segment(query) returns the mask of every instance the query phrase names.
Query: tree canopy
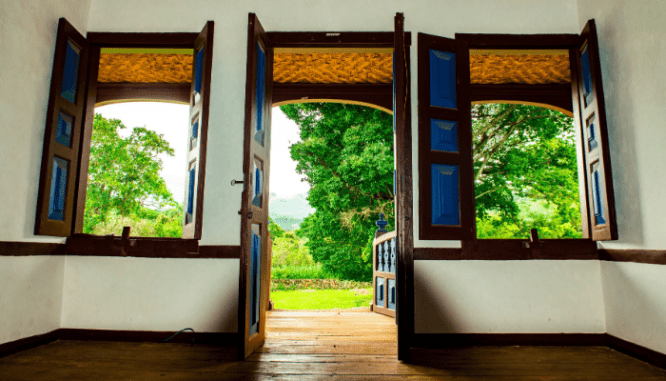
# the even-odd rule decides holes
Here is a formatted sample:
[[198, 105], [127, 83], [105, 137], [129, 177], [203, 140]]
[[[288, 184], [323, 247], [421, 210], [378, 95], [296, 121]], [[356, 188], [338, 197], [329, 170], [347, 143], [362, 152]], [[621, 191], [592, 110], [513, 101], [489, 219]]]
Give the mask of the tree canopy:
[[384, 213], [389, 223], [389, 229], [394, 226], [393, 175], [393, 141], [392, 116], [386, 112], [366, 107], [346, 104], [324, 103], [308, 103], [280, 106], [283, 112], [300, 126], [301, 141], [290, 147], [292, 157], [297, 163], [297, 172], [304, 175], [311, 186], [308, 201], [317, 211], [305, 219], [299, 234], [309, 237], [308, 246], [314, 261], [323, 263], [325, 268], [339, 275], [342, 279], [369, 280], [372, 276], [372, 266], [371, 243], [379, 213]]
[[134, 127], [129, 134], [120, 134], [127, 127], [118, 119], [106, 119], [99, 114], [95, 114], [91, 141], [90, 158], [84, 222], [84, 233], [99, 234], [120, 234], [123, 225], [130, 225], [133, 229], [133, 235], [164, 237], [181, 237], [182, 206], [174, 200], [159, 172], [162, 168], [161, 154], [173, 156], [174, 152], [167, 141], [159, 134], [144, 127]]

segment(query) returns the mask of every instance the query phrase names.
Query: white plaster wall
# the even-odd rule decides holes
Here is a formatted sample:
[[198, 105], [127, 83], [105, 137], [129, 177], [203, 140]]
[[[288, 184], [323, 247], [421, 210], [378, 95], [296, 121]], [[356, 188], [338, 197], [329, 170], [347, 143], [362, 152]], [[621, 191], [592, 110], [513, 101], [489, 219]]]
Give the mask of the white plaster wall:
[[52, 68], [56, 31], [59, 17], [65, 17], [84, 35], [87, 29], [90, 0], [45, 0], [41, 1], [1, 0], [0, 5], [0, 134], [0, 202], [2, 208], [0, 215], [0, 241], [44, 241], [61, 242], [61, 239], [50, 237], [37, 237], [33, 235], [46, 115]]
[[[70, 1], [48, 0], [38, 1], [4, 0], [0, 2], [0, 137], [0, 206], [0, 241], [40, 241], [63, 242], [61, 238], [33, 236], [37, 193], [47, 106], [58, 17], [65, 16], [80, 32], [86, 32], [90, 0]], [[64, 258], [59, 256], [11, 257], [0, 257], [0, 344], [52, 331], [60, 327]]]
[[239, 261], [235, 259], [170, 259], [67, 256], [65, 263], [65, 277], [61, 327], [66, 328], [155, 331], [175, 331], [188, 327], [198, 332], [237, 332], [237, 299]]
[[604, 309], [598, 261], [563, 260], [559, 261], [415, 261], [415, 332], [420, 333], [601, 333], [606, 332], [605, 326]]
[[36, 335], [47, 333], [60, 328], [60, 322], [62, 303], [62, 292], [64, 268], [64, 258], [60, 256], [32, 256], [14, 257], [0, 256], [0, 344]]
[[666, 287], [666, 266], [632, 263], [606, 262], [602, 260], [601, 265], [607, 328], [607, 333], [660, 352], [666, 354], [666, 295], [664, 291]]
[[[611, 155], [619, 235], [619, 241], [600, 243], [600, 247], [612, 249], [632, 248], [666, 250], [666, 235], [663, 228], [666, 223], [666, 198], [663, 190], [666, 186], [666, 172], [663, 167], [666, 162], [666, 123], [663, 112], [666, 101], [666, 77], [663, 73], [663, 63], [666, 59], [666, 2], [657, 0], [613, 1], [578, 0], [579, 30], [588, 19], [594, 18], [597, 24]], [[666, 266], [628, 263], [612, 263], [602, 262], [601, 266], [608, 333], [666, 354], [666, 297]]]

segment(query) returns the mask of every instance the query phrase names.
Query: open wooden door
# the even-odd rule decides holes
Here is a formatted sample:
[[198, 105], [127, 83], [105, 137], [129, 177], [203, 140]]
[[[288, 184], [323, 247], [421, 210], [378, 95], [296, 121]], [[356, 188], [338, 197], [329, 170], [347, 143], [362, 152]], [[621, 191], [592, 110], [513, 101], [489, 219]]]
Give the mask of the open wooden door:
[[395, 282], [394, 286], [397, 292], [394, 308], [398, 330], [397, 340], [398, 344], [398, 359], [402, 361], [409, 361], [411, 341], [414, 331], [413, 222], [412, 209], [413, 205], [412, 190], [412, 133], [410, 120], [409, 71], [409, 52], [410, 42], [405, 40], [404, 25], [404, 17], [402, 13], [397, 13], [394, 20], [394, 60], [393, 73], [394, 119], [396, 174], [394, 179], [396, 192], [396, 212], [395, 216], [396, 228], [396, 239], [393, 254], [396, 258], [394, 273]]
[[241, 212], [241, 252], [239, 284], [239, 337], [238, 358], [243, 360], [264, 343], [265, 336], [265, 318], [268, 301], [269, 282], [268, 233], [268, 194], [270, 135], [268, 130], [271, 125], [273, 51], [268, 37], [254, 13], [250, 13], [249, 17], [244, 139], [244, 156], [243, 171], [245, 176]]

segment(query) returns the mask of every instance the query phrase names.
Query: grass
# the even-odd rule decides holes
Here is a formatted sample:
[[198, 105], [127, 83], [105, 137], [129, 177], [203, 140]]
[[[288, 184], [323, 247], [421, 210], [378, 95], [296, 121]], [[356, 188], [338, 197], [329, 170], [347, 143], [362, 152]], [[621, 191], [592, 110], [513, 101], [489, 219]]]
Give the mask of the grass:
[[274, 303], [275, 309], [298, 310], [336, 309], [347, 309], [355, 307], [368, 307], [372, 299], [372, 288], [364, 288], [366, 289], [343, 290], [337, 290], [333, 289], [325, 290], [303, 290], [271, 291], [270, 298]]
[[292, 265], [286, 266], [274, 266], [271, 270], [271, 275], [272, 279], [335, 279], [338, 277], [328, 271], [324, 270], [322, 264], [316, 264], [312, 265], [304, 265], [296, 266]]

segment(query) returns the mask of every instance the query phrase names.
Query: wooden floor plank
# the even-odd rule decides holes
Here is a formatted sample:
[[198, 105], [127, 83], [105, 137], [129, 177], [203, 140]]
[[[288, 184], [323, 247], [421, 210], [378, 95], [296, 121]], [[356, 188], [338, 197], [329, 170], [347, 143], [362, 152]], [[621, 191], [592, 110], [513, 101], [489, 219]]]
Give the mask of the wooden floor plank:
[[666, 381], [666, 371], [605, 347], [490, 346], [440, 349], [412, 349], [413, 365], [397, 362], [396, 326], [393, 318], [366, 312], [324, 311], [272, 311], [267, 314], [265, 345], [243, 362], [236, 361], [234, 349], [195, 344], [98, 342], [84, 341], [60, 341], [0, 358], [0, 380], [130, 380], [366, 380], [428, 380], [432, 379], [464, 381], [497, 380], [501, 381], [586, 380], [623, 381], [627, 380]]

